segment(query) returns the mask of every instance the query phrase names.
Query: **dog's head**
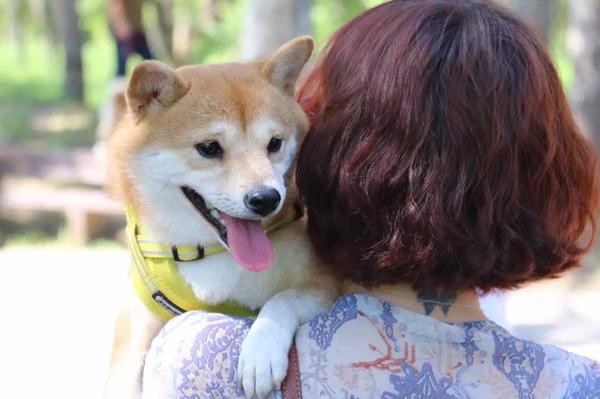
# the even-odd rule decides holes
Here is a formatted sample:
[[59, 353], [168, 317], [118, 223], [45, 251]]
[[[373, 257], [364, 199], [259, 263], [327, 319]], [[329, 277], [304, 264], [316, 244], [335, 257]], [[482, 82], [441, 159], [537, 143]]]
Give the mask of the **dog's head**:
[[250, 270], [262, 270], [272, 263], [272, 249], [260, 223], [280, 211], [286, 198], [288, 172], [294, 160], [297, 147], [308, 126], [306, 116], [292, 96], [296, 81], [313, 48], [312, 38], [301, 37], [286, 44], [265, 60], [256, 62], [184, 67], [175, 70], [159, 62], [147, 61], [137, 66], [132, 74], [126, 94], [128, 107], [127, 115], [113, 136], [113, 148], [121, 162], [119, 172], [125, 199], [137, 206], [150, 208], [163, 227], [175, 234], [176, 228], [186, 232], [191, 243], [205, 237], [196, 237], [208, 227], [227, 245], [238, 262]]

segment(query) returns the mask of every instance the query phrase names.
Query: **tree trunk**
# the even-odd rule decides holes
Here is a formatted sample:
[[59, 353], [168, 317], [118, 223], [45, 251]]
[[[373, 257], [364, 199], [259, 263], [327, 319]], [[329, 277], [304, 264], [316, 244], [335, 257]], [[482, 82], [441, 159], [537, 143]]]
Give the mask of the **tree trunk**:
[[557, 0], [501, 0], [501, 2], [513, 9], [516, 14], [524, 20], [538, 32], [547, 43], [549, 43], [551, 38], [553, 28], [556, 15], [557, 4]]
[[5, 18], [7, 29], [7, 34], [10, 40], [15, 44], [18, 51], [21, 56], [23, 52], [23, 47], [22, 26], [19, 14], [20, 8], [20, 4], [19, 0], [5, 0]]
[[65, 90], [67, 95], [71, 98], [82, 102], [84, 98], [84, 91], [82, 65], [81, 51], [83, 43], [83, 37], [82, 32], [79, 26], [79, 18], [75, 6], [76, 0], [52, 0], [52, 6], [57, 26], [63, 41], [65, 52]]
[[156, 58], [172, 64], [172, 55], [171, 51], [172, 39], [171, 35], [173, 28], [172, 24], [173, 18], [173, 3], [169, 0], [146, 0], [145, 3], [151, 6], [146, 10], [150, 12], [144, 14], [144, 18], [145, 24], [144, 29], [146, 33], [147, 39]]
[[38, 21], [37, 24], [38, 25], [45, 44], [47, 55], [49, 56], [53, 53], [55, 48], [53, 44], [54, 40], [54, 36], [49, 27], [47, 16], [47, 6], [45, 0], [29, 0], [29, 7], [31, 15], [34, 21]]
[[189, 59], [192, 45], [192, 19], [193, 9], [187, 4], [182, 4], [177, 6], [173, 14], [173, 18], [171, 38], [171, 51], [172, 57], [176, 64], [179, 65], [183, 64]]
[[155, 4], [158, 14], [158, 24], [160, 35], [163, 45], [163, 47], [169, 58], [172, 58], [172, 45], [173, 41], [172, 37], [173, 25], [173, 3], [169, 1], [162, 1]]
[[570, 0], [570, 17], [568, 35], [568, 48], [575, 67], [575, 80], [571, 92], [571, 101], [575, 112], [582, 127], [586, 133], [593, 137], [597, 145], [600, 145], [600, 0]]
[[267, 55], [292, 38], [305, 34], [310, 34], [312, 30], [310, 15], [312, 0], [248, 0], [242, 44], [243, 48], [243, 58], [249, 60], [261, 58]]

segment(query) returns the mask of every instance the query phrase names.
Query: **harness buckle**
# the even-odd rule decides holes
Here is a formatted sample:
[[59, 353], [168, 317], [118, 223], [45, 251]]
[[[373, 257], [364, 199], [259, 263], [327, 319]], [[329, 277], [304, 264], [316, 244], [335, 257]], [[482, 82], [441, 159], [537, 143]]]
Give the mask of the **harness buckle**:
[[205, 257], [204, 249], [202, 246], [198, 245], [197, 247], [197, 251], [198, 253], [196, 257], [192, 259], [186, 259], [184, 260], [180, 258], [178, 251], [177, 246], [173, 245], [171, 248], [173, 257], [174, 260], [180, 262], [189, 262], [196, 261], [201, 259]]

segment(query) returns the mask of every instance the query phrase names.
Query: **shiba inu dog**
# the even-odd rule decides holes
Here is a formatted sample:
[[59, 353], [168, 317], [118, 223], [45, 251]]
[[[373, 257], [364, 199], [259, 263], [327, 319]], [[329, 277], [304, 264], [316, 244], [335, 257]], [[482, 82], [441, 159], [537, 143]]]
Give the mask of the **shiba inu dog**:
[[[127, 108], [121, 122], [109, 139], [109, 188], [127, 205], [129, 219], [128, 234], [134, 259], [131, 274], [136, 284], [137, 295], [131, 290], [118, 317], [113, 354], [105, 397], [122, 399], [141, 396], [141, 375], [145, 353], [166, 319], [191, 307], [244, 314], [243, 310], [260, 311], [241, 348], [238, 370], [246, 395], [264, 397], [284, 379], [287, 369], [287, 354], [297, 326], [329, 308], [336, 292], [332, 279], [318, 269], [301, 221], [297, 217], [296, 194], [290, 178], [296, 151], [308, 126], [307, 118], [292, 96], [296, 81], [313, 48], [312, 38], [303, 37], [290, 41], [263, 61], [185, 67], [174, 69], [155, 61], [144, 61], [136, 67], [130, 79], [126, 94]], [[173, 271], [172, 275], [152, 278], [157, 269]], [[180, 295], [179, 289], [189, 290], [191, 299]], [[166, 288], [160, 285], [179, 279]], [[276, 231], [268, 237], [265, 228]], [[153, 272], [152, 264], [160, 263]]]

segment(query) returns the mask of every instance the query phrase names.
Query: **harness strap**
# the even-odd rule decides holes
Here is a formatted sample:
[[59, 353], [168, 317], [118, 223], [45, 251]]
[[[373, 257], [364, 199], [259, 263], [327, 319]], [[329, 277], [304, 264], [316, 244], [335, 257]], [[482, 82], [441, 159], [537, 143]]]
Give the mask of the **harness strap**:
[[187, 262], [199, 260], [207, 256], [226, 251], [225, 248], [221, 246], [204, 247], [199, 245], [195, 246], [177, 246], [157, 243], [149, 240], [137, 232], [136, 238], [142, 253], [145, 258], [171, 258], [176, 261]]
[[[224, 247], [219, 245], [207, 247], [199, 246], [175, 246], [154, 242], [144, 237], [140, 231], [136, 215], [132, 207], [128, 206], [126, 212], [127, 222], [126, 233], [130, 250], [132, 254], [132, 277], [135, 289], [142, 302], [155, 314], [160, 318], [166, 321], [175, 316], [191, 310], [203, 310], [208, 312], [221, 313], [235, 316], [255, 318], [259, 311], [250, 309], [234, 301], [228, 301], [217, 304], [211, 304], [197, 299], [191, 287], [180, 275], [176, 262], [186, 262], [197, 261], [207, 256], [227, 251]], [[284, 220], [268, 228], [267, 233], [272, 233], [303, 216], [301, 209], [298, 205], [293, 220]]]
[[[225, 247], [221, 245], [217, 245], [206, 247], [198, 245], [176, 246], [158, 243], [151, 240], [145, 237], [136, 229], [135, 236], [141, 252], [144, 258], [171, 258], [177, 261], [183, 262], [196, 261], [208, 256], [226, 251]], [[265, 230], [267, 234], [271, 234], [281, 229], [290, 223], [300, 219], [303, 215], [302, 209], [298, 203], [294, 203], [294, 214], [292, 218], [287, 218], [268, 226]], [[131, 221], [135, 225], [133, 210], [130, 206], [127, 211], [128, 219], [128, 226]]]

